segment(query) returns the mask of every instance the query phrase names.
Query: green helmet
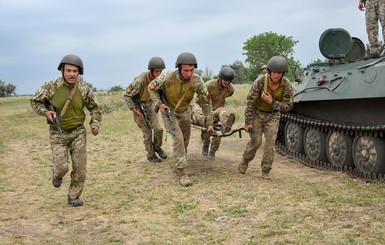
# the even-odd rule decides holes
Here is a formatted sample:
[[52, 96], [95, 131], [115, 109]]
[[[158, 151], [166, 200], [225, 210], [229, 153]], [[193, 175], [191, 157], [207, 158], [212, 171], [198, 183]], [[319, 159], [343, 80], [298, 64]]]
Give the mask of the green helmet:
[[148, 65], [148, 70], [155, 69], [163, 69], [161, 70], [165, 69], [165, 64], [164, 60], [160, 57], [152, 57], [149, 62]]
[[58, 67], [58, 69], [60, 72], [64, 64], [68, 64], [78, 66], [79, 70], [79, 74], [83, 75], [84, 69], [82, 60], [76, 55], [72, 54], [68, 54], [62, 58]]
[[197, 62], [195, 57], [192, 53], [186, 52], [182, 52], [177, 58], [175, 67], [177, 68], [181, 65], [194, 65], [196, 69], [198, 67], [197, 64]]
[[267, 68], [269, 71], [282, 72], [287, 72], [288, 70], [288, 65], [286, 60], [287, 59], [281, 56], [274, 56], [268, 61]]
[[232, 68], [228, 67], [224, 67], [220, 70], [219, 74], [219, 78], [224, 80], [232, 82], [232, 81], [234, 78], [234, 70]]

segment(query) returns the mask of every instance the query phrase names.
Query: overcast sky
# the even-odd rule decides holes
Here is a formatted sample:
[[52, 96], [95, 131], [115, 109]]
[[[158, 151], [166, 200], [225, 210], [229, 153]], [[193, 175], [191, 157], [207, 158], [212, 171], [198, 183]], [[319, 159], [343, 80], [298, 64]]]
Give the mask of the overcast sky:
[[368, 41], [365, 29], [364, 13], [358, 10], [358, 0], [298, 0], [294, 1], [280, 0], [261, 1], [257, 0], [197, 0], [193, 1], [177, 0], [64, 0], [0, 0], [0, 79], [5, 82], [15, 84], [17, 88], [16, 93], [19, 95], [35, 93], [44, 82], [61, 76], [57, 68], [61, 58], [68, 53], [74, 53], [82, 58], [85, 68], [84, 78], [98, 89], [108, 89], [116, 85], [125, 87], [139, 74], [147, 69], [148, 60], [154, 56], [160, 56], [165, 60], [168, 71], [174, 69], [176, 57], [182, 52], [188, 51], [194, 53], [198, 61], [198, 68], [203, 69], [208, 66], [216, 75], [223, 64], [231, 64], [236, 60], [245, 61], [242, 46], [252, 36], [271, 31], [281, 35], [290, 36], [299, 42], [294, 48], [294, 58], [300, 61], [303, 66], [318, 58], [323, 59], [318, 47], [319, 36], [328, 28], [345, 28], [354, 37], [360, 38], [366, 45]]

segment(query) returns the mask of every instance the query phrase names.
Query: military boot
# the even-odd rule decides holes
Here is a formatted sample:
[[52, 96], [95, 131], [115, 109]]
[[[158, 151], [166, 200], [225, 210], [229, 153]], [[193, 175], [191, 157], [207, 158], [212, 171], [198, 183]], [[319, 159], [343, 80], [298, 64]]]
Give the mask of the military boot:
[[68, 204], [74, 207], [83, 206], [83, 202], [82, 200], [78, 198], [76, 199], [71, 199], [68, 195]]
[[233, 125], [235, 122], [235, 115], [234, 113], [230, 113], [227, 120], [226, 125], [224, 125], [225, 127], [225, 132], [227, 132], [231, 131], [231, 129]]
[[179, 178], [180, 176], [179, 183], [182, 187], [187, 187], [192, 185], [192, 182], [189, 177], [187, 173], [187, 172], [186, 168], [178, 168], [177, 170], [178, 172]]
[[209, 145], [207, 145], [203, 144], [202, 149], [202, 155], [204, 156], [208, 156]]
[[155, 150], [155, 151], [159, 156], [161, 159], [166, 159], [168, 157], [166, 153], [164, 152], [162, 148], [157, 149], [159, 150]]
[[155, 154], [155, 152], [153, 155], [147, 156], [148, 161], [156, 163], [161, 162], [161, 159], [158, 158]]
[[62, 182], [62, 178], [57, 178], [54, 176], [52, 176], [52, 183], [55, 188], [59, 188], [61, 186]]
[[240, 173], [243, 174], [245, 174], [247, 170], [248, 166], [248, 162], [246, 162], [246, 161], [242, 159], [241, 163], [239, 164], [239, 168], [238, 168]]

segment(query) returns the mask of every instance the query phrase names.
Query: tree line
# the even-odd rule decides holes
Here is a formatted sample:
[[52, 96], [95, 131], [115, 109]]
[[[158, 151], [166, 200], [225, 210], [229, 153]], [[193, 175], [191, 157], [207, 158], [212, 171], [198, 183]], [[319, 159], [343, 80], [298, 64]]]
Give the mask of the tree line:
[[[296, 67], [300, 67], [301, 65], [299, 61], [294, 59], [294, 47], [298, 42], [290, 36], [279, 35], [279, 34], [272, 32], [266, 32], [258, 35], [255, 35], [248, 39], [244, 44], [242, 54], [246, 56], [245, 64], [241, 61], [237, 60], [230, 64], [225, 64], [221, 67], [227, 66], [231, 67], [235, 72], [235, 76], [233, 82], [234, 84], [251, 83], [257, 78], [260, 73], [260, 67], [267, 64], [268, 60], [272, 57], [278, 55], [286, 57], [289, 67], [289, 72], [284, 75], [294, 82], [294, 71]], [[16, 95], [16, 86], [10, 83], [6, 84], [0, 80], [0, 97], [4, 97]], [[216, 78], [212, 71], [207, 67], [203, 70], [198, 69], [196, 73], [202, 77], [204, 81]], [[120, 91], [124, 89], [119, 85], [118, 86], [114, 86], [108, 91]], [[93, 91], [98, 91], [92, 84], [85, 81], [89, 85]]]

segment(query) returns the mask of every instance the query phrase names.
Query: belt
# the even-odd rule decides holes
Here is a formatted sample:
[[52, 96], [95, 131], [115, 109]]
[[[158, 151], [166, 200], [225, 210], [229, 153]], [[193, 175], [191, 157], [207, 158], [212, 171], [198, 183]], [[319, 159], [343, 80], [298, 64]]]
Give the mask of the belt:
[[[84, 125], [80, 125], [74, 128], [68, 129], [65, 130], [63, 128], [62, 130], [63, 133], [68, 133], [68, 134], [73, 132], [74, 131], [78, 129], [84, 128]], [[50, 129], [54, 130], [55, 131], [59, 132], [59, 129], [58, 128], [51, 125], [50, 124]]]
[[279, 112], [279, 110], [267, 111], [257, 109], [257, 112], [267, 113], [271, 114]]

